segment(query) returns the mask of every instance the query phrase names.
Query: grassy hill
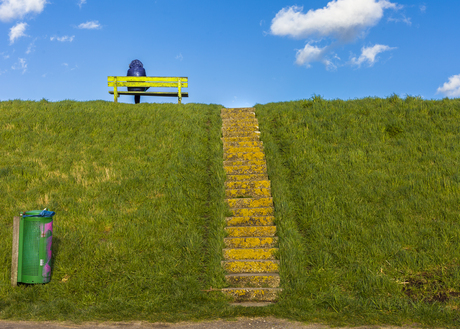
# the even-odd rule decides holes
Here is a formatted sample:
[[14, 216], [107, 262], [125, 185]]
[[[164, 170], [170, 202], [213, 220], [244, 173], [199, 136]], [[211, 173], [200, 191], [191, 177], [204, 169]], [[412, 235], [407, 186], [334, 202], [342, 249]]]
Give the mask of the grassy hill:
[[[414, 97], [399, 98], [326, 101], [316, 96], [309, 100], [258, 105], [256, 109], [266, 153], [278, 228], [283, 292], [278, 303], [267, 308], [251, 309], [230, 307], [221, 293], [202, 291], [225, 286], [220, 264], [226, 212], [222, 158], [220, 106], [197, 104], [116, 104], [108, 102], [38, 102], [14, 101], [0, 102], [0, 226], [0, 253], [4, 265], [0, 269], [0, 318], [62, 320], [126, 320], [171, 321], [252, 315], [272, 315], [306, 321], [338, 324], [413, 323], [456, 327], [460, 321], [460, 197], [460, 100], [425, 101]], [[46, 208], [56, 211], [53, 240], [54, 264], [51, 283], [45, 285], [10, 287], [12, 217], [22, 211]]]
[[316, 96], [309, 100], [261, 105], [256, 107], [264, 145], [279, 229], [280, 243], [281, 276], [284, 280], [285, 298], [289, 298], [290, 313], [307, 320], [328, 318], [340, 321], [360, 323], [368, 321], [379, 323], [421, 323], [432, 325], [460, 325], [460, 100], [426, 101], [408, 96], [404, 101], [395, 95], [386, 99], [370, 98], [345, 101], [340, 100], [326, 101]]
[[[0, 318], [88, 320], [92, 318], [121, 320], [134, 318], [176, 320], [210, 316], [227, 301], [219, 295], [200, 291], [221, 285], [223, 281], [220, 265], [220, 255], [223, 242], [223, 220], [225, 212], [223, 183], [226, 177], [222, 167], [222, 145], [220, 139], [220, 106], [191, 104], [181, 106], [168, 104], [158, 105], [142, 104], [138, 106], [105, 102], [26, 102], [14, 101], [0, 103], [0, 220], [3, 228], [0, 232], [0, 251], [5, 265], [1, 267]], [[55, 210], [53, 244], [55, 259], [51, 283], [40, 286], [21, 286], [15, 290], [8, 287], [11, 252], [11, 219], [21, 211], [45, 207]]]

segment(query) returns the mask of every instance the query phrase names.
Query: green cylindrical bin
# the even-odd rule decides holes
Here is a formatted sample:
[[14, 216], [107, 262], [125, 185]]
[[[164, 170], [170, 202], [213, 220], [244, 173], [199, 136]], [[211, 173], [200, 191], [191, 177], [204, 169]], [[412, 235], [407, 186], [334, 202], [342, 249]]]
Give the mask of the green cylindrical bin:
[[51, 260], [52, 256], [51, 247], [52, 243], [53, 221], [52, 217], [55, 212], [47, 212], [52, 214], [48, 217], [43, 215], [43, 211], [40, 210], [26, 211], [21, 218], [19, 229], [18, 275], [17, 282], [30, 283], [28, 284], [45, 283], [50, 282], [51, 270]]

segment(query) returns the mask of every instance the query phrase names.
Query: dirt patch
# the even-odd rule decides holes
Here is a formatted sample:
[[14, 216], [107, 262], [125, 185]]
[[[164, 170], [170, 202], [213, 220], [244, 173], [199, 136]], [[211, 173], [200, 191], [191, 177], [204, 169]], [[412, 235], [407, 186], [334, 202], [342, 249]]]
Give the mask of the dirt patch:
[[404, 293], [410, 298], [415, 301], [423, 301], [428, 303], [432, 303], [436, 302], [445, 303], [451, 299], [460, 297], [460, 291], [457, 286], [454, 288], [450, 283], [450, 279], [454, 272], [459, 270], [459, 266], [452, 266], [448, 267], [437, 268], [432, 270], [418, 273], [408, 276], [404, 283], [405, 285], [403, 289]]
[[[99, 323], [94, 322], [77, 325], [69, 323], [43, 322], [28, 322], [24, 321], [14, 322], [0, 320], [0, 329], [68, 329], [72, 328], [79, 329], [137, 329], [158, 328], [181, 329], [212, 329], [216, 328], [223, 329], [244, 329], [248, 328], [255, 329], [328, 329], [332, 327], [319, 324], [307, 324], [270, 317], [260, 318], [240, 318], [233, 320], [221, 320], [197, 322], [185, 322], [173, 324], [169, 323], [124, 322], [110, 323], [109, 322]], [[371, 326], [363, 326], [359, 327], [353, 327], [353, 329], [407, 329], [415, 327]], [[348, 329], [351, 327], [333, 327], [336, 329]]]

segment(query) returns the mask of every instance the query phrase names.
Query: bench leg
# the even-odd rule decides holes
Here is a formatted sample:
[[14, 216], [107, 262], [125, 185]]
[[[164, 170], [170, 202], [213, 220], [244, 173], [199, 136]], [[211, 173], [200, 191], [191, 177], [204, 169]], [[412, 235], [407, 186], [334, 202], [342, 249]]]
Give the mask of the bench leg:
[[141, 103], [140, 102], [140, 95], [136, 95], [134, 96], [135, 104]]
[[178, 104], [181, 104], [182, 96], [181, 91], [182, 83], [180, 77], [178, 80]]

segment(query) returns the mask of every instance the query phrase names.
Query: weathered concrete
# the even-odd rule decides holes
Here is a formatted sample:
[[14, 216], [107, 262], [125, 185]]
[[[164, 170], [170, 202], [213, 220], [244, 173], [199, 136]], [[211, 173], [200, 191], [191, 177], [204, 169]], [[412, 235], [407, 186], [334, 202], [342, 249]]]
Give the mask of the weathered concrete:
[[279, 287], [280, 277], [278, 273], [241, 273], [237, 274], [230, 274], [226, 275], [226, 281], [233, 287], [266, 287], [264, 288], [270, 287], [274, 288]]
[[227, 217], [226, 220], [227, 227], [228, 227], [237, 226], [235, 227], [244, 226], [274, 226], [274, 220], [275, 220], [274, 216], [261, 216], [257, 217]]
[[225, 229], [228, 234], [228, 237], [270, 237], [275, 235], [276, 233], [276, 226], [242, 226], [240, 227], [226, 227]]
[[222, 261], [222, 265], [228, 273], [270, 273], [279, 271], [279, 261], [273, 260], [234, 260], [230, 261]]
[[275, 253], [279, 250], [276, 248], [270, 248], [272, 249], [264, 248], [234, 248], [232, 249], [223, 249], [224, 259], [229, 260], [244, 260], [248, 259], [263, 260], [275, 260]]
[[272, 248], [278, 245], [278, 237], [229, 237], [224, 239], [224, 243], [227, 248]]

